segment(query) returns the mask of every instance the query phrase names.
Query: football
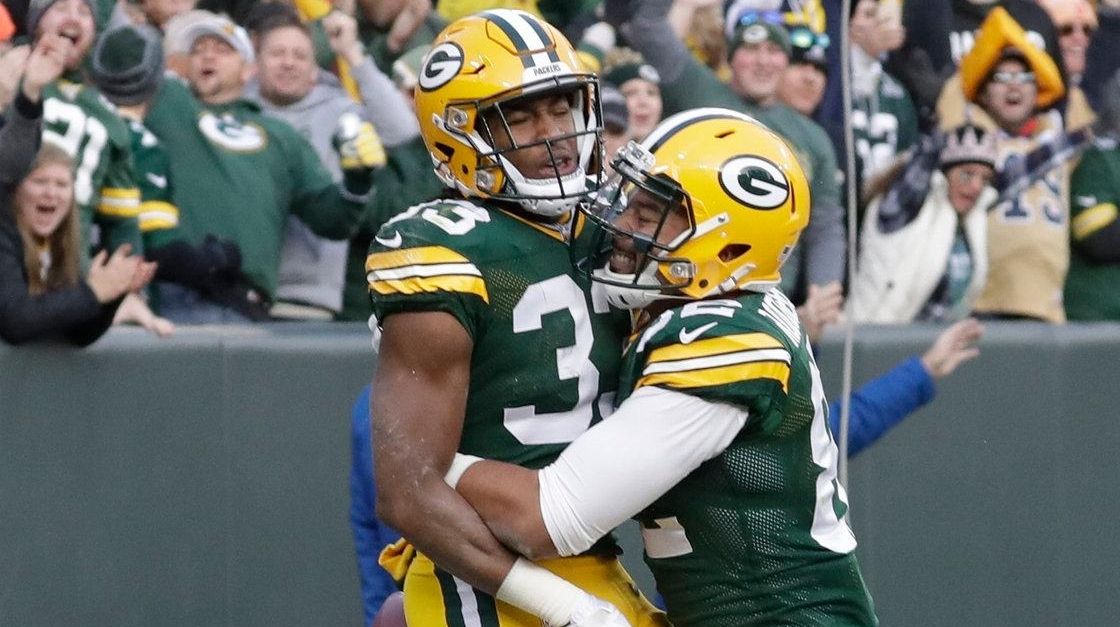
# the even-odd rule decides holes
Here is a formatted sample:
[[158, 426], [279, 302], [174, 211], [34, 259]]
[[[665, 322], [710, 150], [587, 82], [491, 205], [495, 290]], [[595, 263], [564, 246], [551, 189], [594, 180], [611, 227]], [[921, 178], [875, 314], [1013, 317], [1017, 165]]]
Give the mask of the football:
[[371, 627], [407, 627], [404, 611], [403, 600], [403, 593], [398, 591], [390, 595], [386, 600], [372, 621]]

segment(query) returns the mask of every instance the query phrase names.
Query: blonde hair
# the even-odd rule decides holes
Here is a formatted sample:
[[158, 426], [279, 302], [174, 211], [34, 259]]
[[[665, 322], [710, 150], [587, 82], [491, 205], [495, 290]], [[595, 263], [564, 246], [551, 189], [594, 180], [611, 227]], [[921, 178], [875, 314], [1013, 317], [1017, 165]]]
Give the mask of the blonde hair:
[[[77, 215], [77, 209], [72, 193], [67, 214], [56, 228], [44, 241], [37, 237], [24, 222], [23, 213], [13, 202], [13, 208], [24, 251], [24, 264], [30, 294], [37, 295], [58, 289], [77, 285], [79, 278], [80, 221]], [[70, 173], [73, 181], [73, 160], [62, 148], [45, 142], [38, 151], [35, 161], [20, 185], [36, 171], [47, 165], [63, 165]], [[51, 261], [45, 273], [40, 252], [45, 246]]]

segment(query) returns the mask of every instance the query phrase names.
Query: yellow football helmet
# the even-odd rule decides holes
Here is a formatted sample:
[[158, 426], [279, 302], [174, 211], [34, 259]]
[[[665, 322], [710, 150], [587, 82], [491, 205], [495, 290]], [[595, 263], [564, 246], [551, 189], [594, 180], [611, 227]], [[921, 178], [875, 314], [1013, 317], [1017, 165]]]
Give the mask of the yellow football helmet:
[[[415, 99], [420, 129], [438, 175], [444, 183], [466, 196], [515, 201], [530, 212], [554, 217], [570, 210], [586, 193], [589, 175], [599, 177], [601, 146], [597, 83], [593, 74], [584, 72], [572, 45], [558, 30], [542, 20], [524, 11], [497, 9], [455, 20], [437, 37], [421, 65]], [[512, 101], [568, 92], [573, 119], [572, 132], [518, 147], [513, 139], [502, 107]], [[543, 144], [547, 148], [555, 175], [532, 179], [519, 171], [505, 154], [513, 150]], [[563, 174], [553, 152], [557, 142], [576, 140], [575, 171]], [[502, 127], [513, 145], [504, 151], [496, 148], [491, 126]]]
[[595, 246], [585, 265], [594, 280], [605, 284], [611, 301], [617, 308], [638, 309], [663, 298], [696, 299], [742, 290], [763, 291], [780, 283], [780, 270], [809, 221], [811, 204], [808, 181], [794, 153], [781, 138], [751, 117], [728, 109], [704, 108], [681, 112], [663, 121], [641, 144], [632, 142], [620, 150], [612, 164], [617, 173], [585, 211], [602, 227], [604, 241]]

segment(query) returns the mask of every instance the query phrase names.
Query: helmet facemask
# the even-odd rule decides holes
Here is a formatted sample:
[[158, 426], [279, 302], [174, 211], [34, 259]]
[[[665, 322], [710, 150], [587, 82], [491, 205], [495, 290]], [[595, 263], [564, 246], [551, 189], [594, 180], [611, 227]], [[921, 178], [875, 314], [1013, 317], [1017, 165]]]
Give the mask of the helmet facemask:
[[576, 265], [594, 281], [604, 284], [611, 305], [626, 309], [639, 309], [664, 298], [687, 298], [679, 290], [690, 285], [695, 275], [695, 267], [687, 258], [673, 256], [674, 251], [697, 234], [689, 198], [679, 184], [664, 175], [652, 174], [653, 156], [640, 144], [631, 142], [620, 150], [612, 165], [618, 174], [590, 202], [585, 213], [601, 228], [587, 258]]
[[[573, 209], [587, 195], [589, 174], [595, 178], [594, 188], [598, 186], [600, 174], [601, 137], [595, 81], [589, 77], [570, 76], [544, 80], [498, 94], [487, 100], [448, 106], [449, 117], [458, 117], [467, 129], [456, 133], [476, 151], [475, 190], [465, 190], [499, 200], [515, 202], [527, 211], [545, 217], [557, 217]], [[509, 119], [528, 104], [555, 97], [564, 96], [571, 118], [571, 131], [534, 141], [518, 144]], [[514, 163], [517, 151], [540, 151], [542, 146], [547, 155], [542, 172], [522, 172]], [[447, 126], [454, 127], [449, 119]]]

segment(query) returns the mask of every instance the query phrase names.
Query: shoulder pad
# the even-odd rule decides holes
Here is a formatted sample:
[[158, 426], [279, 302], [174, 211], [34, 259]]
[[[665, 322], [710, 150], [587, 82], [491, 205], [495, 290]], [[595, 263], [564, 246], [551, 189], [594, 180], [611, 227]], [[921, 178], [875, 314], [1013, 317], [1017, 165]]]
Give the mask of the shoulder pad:
[[472, 203], [455, 200], [439, 200], [414, 206], [384, 223], [372, 243], [365, 265], [370, 289], [381, 294], [408, 294], [422, 292], [456, 292], [473, 294], [488, 302], [489, 296], [485, 281], [474, 259], [476, 247], [481, 238], [473, 235], [478, 224], [489, 222], [490, 216], [487, 210]]
[[644, 364], [639, 385], [661, 385], [677, 389], [709, 387], [758, 378], [775, 379], [787, 388], [790, 375], [791, 349], [774, 327], [763, 319], [762, 309], [754, 309], [765, 299], [748, 298], [732, 300], [696, 301], [665, 313], [644, 333], [637, 348], [639, 353], [644, 352]]

